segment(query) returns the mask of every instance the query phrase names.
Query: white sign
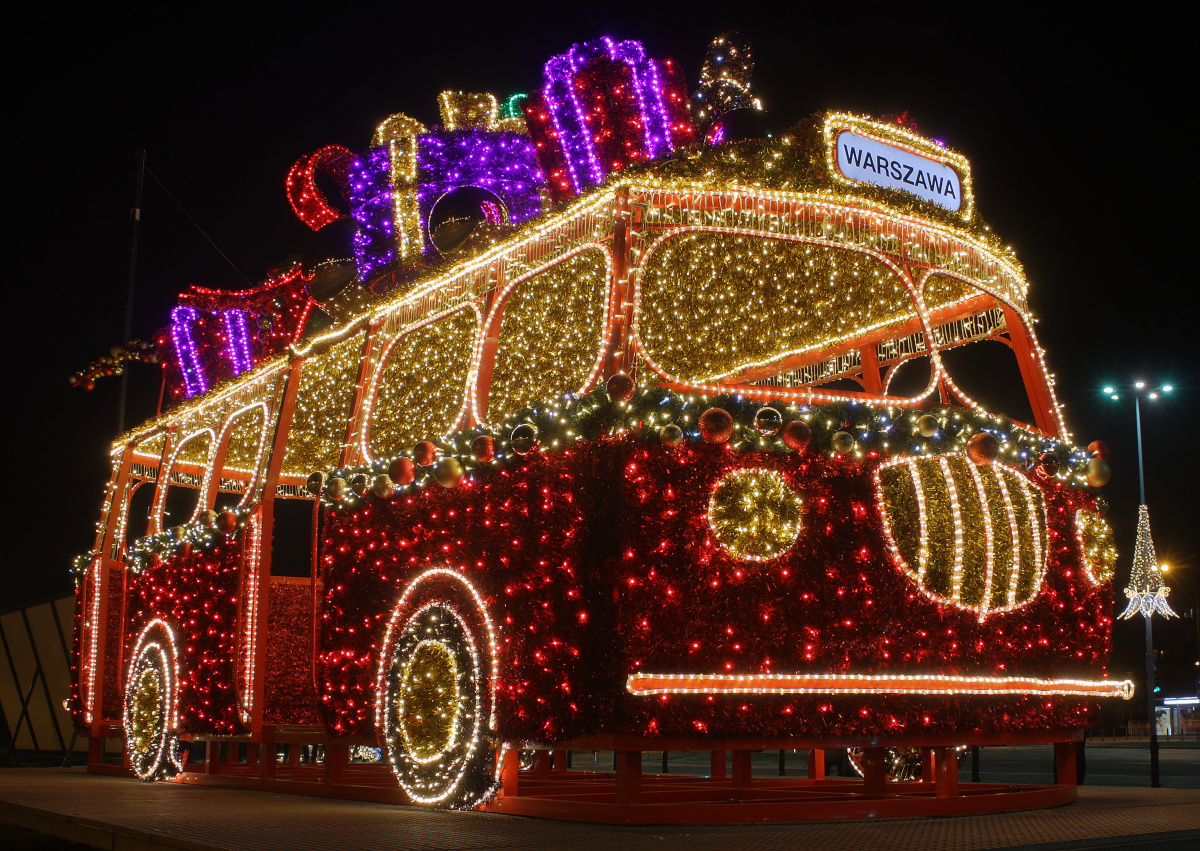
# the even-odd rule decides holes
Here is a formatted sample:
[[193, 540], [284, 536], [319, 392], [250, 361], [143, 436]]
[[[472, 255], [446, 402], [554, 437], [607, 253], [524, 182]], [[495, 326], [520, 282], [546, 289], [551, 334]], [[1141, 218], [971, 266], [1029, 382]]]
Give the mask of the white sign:
[[954, 212], [961, 210], [963, 200], [961, 181], [957, 171], [950, 166], [912, 152], [843, 129], [836, 137], [837, 165], [843, 175], [850, 179], [910, 193]]

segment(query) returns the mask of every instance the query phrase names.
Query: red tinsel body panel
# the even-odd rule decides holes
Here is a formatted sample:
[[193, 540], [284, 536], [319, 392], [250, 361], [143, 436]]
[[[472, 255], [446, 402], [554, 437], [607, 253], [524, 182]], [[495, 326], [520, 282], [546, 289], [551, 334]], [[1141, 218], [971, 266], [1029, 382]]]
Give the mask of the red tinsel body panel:
[[313, 688], [312, 671], [312, 611], [311, 588], [307, 585], [276, 580], [270, 584], [269, 616], [266, 635], [260, 642], [259, 650], [265, 657], [264, 689], [265, 693], [263, 721], [270, 724], [320, 724], [321, 718]]
[[[814, 454], [767, 456], [705, 445], [651, 446], [630, 438], [583, 443], [562, 454], [536, 455], [448, 491], [437, 487], [384, 501], [371, 497], [352, 510], [330, 512], [322, 551], [327, 590], [321, 616], [319, 680], [326, 717], [336, 734], [368, 734], [373, 724], [374, 679], [388, 615], [407, 582], [431, 565], [459, 568], [486, 600], [500, 646], [497, 729], [506, 738], [550, 742], [598, 732], [666, 736], [894, 735], [978, 730], [986, 732], [1088, 726], [1096, 710], [1095, 701], [1068, 698], [737, 696], [677, 695], [635, 698], [625, 691], [630, 673], [937, 673], [1100, 678], [1110, 648], [1110, 599], [1084, 579], [1071, 519], [1091, 498], [1058, 484], [1043, 484], [1049, 520], [1047, 572], [1040, 594], [1022, 608], [985, 618], [927, 598], [890, 559], [871, 477], [879, 460], [856, 462]], [[776, 469], [805, 499], [804, 529], [793, 549], [770, 562], [733, 560], [714, 540], [706, 519], [714, 483], [730, 470], [749, 466]]]
[[[121, 648], [122, 625], [121, 620], [126, 591], [123, 572], [119, 570], [108, 571], [108, 579], [105, 594], [108, 602], [106, 610], [107, 628], [105, 645], [101, 648], [102, 660], [123, 658]], [[124, 680], [122, 673], [115, 665], [102, 665], [103, 689], [101, 717], [107, 719], [122, 718], [124, 696], [121, 687]]]
[[179, 709], [182, 732], [190, 734], [230, 734], [243, 732], [238, 704], [236, 654], [238, 598], [241, 561], [241, 542], [221, 537], [210, 546], [178, 549], [168, 560], [155, 559], [143, 572], [132, 576], [131, 596], [125, 632], [127, 653], [131, 651], [143, 626], [158, 617], [170, 625], [175, 634], [180, 672]]

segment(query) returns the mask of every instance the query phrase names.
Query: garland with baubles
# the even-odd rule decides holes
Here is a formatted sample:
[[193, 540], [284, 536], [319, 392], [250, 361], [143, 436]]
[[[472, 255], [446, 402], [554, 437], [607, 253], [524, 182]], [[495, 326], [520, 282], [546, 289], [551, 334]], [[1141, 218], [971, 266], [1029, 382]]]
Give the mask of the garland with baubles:
[[[350, 509], [370, 494], [385, 500], [400, 492], [436, 484], [446, 488], [456, 488], [465, 477], [482, 474], [536, 451], [555, 451], [581, 441], [628, 434], [650, 444], [677, 445], [688, 439], [730, 445], [734, 450], [779, 453], [826, 451], [832, 455], [879, 458], [900, 455], [964, 453], [979, 465], [999, 461], [1091, 492], [1107, 483], [1111, 475], [1108, 445], [1096, 440], [1085, 449], [1024, 429], [1007, 417], [948, 407], [921, 408], [879, 407], [854, 401], [800, 406], [779, 401], [760, 402], [734, 394], [684, 396], [657, 386], [639, 389], [628, 375], [616, 374], [602, 387], [585, 394], [565, 394], [555, 403], [534, 405], [505, 418], [499, 425], [460, 429], [441, 438], [418, 441], [409, 453], [367, 465], [312, 473], [306, 489], [333, 509]], [[1095, 497], [1101, 514], [1108, 508], [1106, 499]]]

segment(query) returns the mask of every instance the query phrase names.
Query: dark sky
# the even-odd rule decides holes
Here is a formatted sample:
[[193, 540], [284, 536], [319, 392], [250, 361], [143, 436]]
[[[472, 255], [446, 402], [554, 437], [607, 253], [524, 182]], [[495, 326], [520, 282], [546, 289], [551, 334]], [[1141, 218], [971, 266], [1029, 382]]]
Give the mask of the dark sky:
[[[1048, 6], [1025, 12], [1000, 3], [959, 14], [953, 4], [892, 4], [883, 11], [861, 3], [594, 4], [531, 4], [258, 2], [237, 6], [96, 4], [83, 13], [50, 3], [10, 34], [9, 169], [17, 184], [8, 206], [20, 223], [7, 255], [18, 273], [9, 277], [16, 391], [10, 403], [10, 551], [0, 608], [69, 589], [69, 559], [90, 546], [117, 418], [115, 378], [88, 394], [68, 387], [66, 377], [121, 340], [136, 150], [146, 148], [150, 167], [243, 274], [253, 281], [302, 248], [308, 232], [288, 207], [283, 186], [288, 167], [301, 155], [329, 142], [362, 151], [379, 121], [397, 110], [435, 124], [437, 93], [446, 88], [507, 94], [537, 89], [544, 61], [575, 43], [605, 35], [643, 40], [651, 56], [675, 58], [695, 81], [708, 41], [725, 28], [750, 36], [757, 61], [754, 86], [777, 128], [831, 107], [875, 115], [908, 109], [924, 133], [944, 140], [971, 159], [980, 214], [1017, 250], [1031, 284], [1031, 304], [1077, 440], [1107, 439], [1114, 451], [1110, 514], [1127, 574], [1138, 501], [1133, 412], [1096, 392], [1104, 382], [1158, 377], [1176, 385], [1176, 398], [1144, 413], [1148, 497], [1158, 551], [1200, 592], [1195, 511], [1200, 467], [1192, 440], [1198, 384], [1189, 323], [1196, 308], [1194, 265], [1185, 262], [1194, 222], [1187, 111], [1197, 98], [1181, 32], [1138, 16], [1133, 5], [1106, 16], [1093, 7], [1077, 19], [1047, 23]], [[175, 294], [189, 284], [235, 288], [246, 285], [151, 180], [146, 183], [133, 333], [146, 340], [165, 323]], [[134, 368], [132, 418], [153, 413], [159, 378], [152, 367]], [[1117, 635], [1135, 652], [1140, 621]]]

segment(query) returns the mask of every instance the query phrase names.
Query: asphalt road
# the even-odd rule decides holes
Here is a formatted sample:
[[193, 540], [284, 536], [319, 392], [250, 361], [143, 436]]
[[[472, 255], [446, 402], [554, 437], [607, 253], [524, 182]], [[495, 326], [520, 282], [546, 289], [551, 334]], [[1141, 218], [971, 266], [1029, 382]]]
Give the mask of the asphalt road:
[[[980, 754], [980, 778], [982, 782], [1022, 784], [1053, 784], [1053, 747], [1049, 745], [982, 748]], [[1149, 786], [1149, 755], [1146, 743], [1112, 744], [1088, 744], [1085, 756], [1086, 762], [1085, 785], [1110, 786]], [[1200, 746], [1175, 746], [1160, 748], [1160, 784], [1167, 788], [1200, 789]], [[689, 774], [708, 774], [710, 757], [707, 752], [674, 752], [669, 754], [668, 773]], [[591, 752], [575, 751], [573, 755], [572, 767], [585, 770], [611, 770], [612, 754], [603, 750], [594, 756]], [[758, 776], [774, 776], [778, 774], [778, 750], [756, 753], [754, 760], [754, 774]], [[806, 751], [788, 751], [785, 756], [785, 770], [788, 776], [804, 776], [807, 771]], [[661, 752], [650, 751], [643, 755], [643, 772], [658, 774], [661, 770]], [[960, 764], [960, 781], [967, 782], [971, 780], [971, 763], [968, 755]]]

